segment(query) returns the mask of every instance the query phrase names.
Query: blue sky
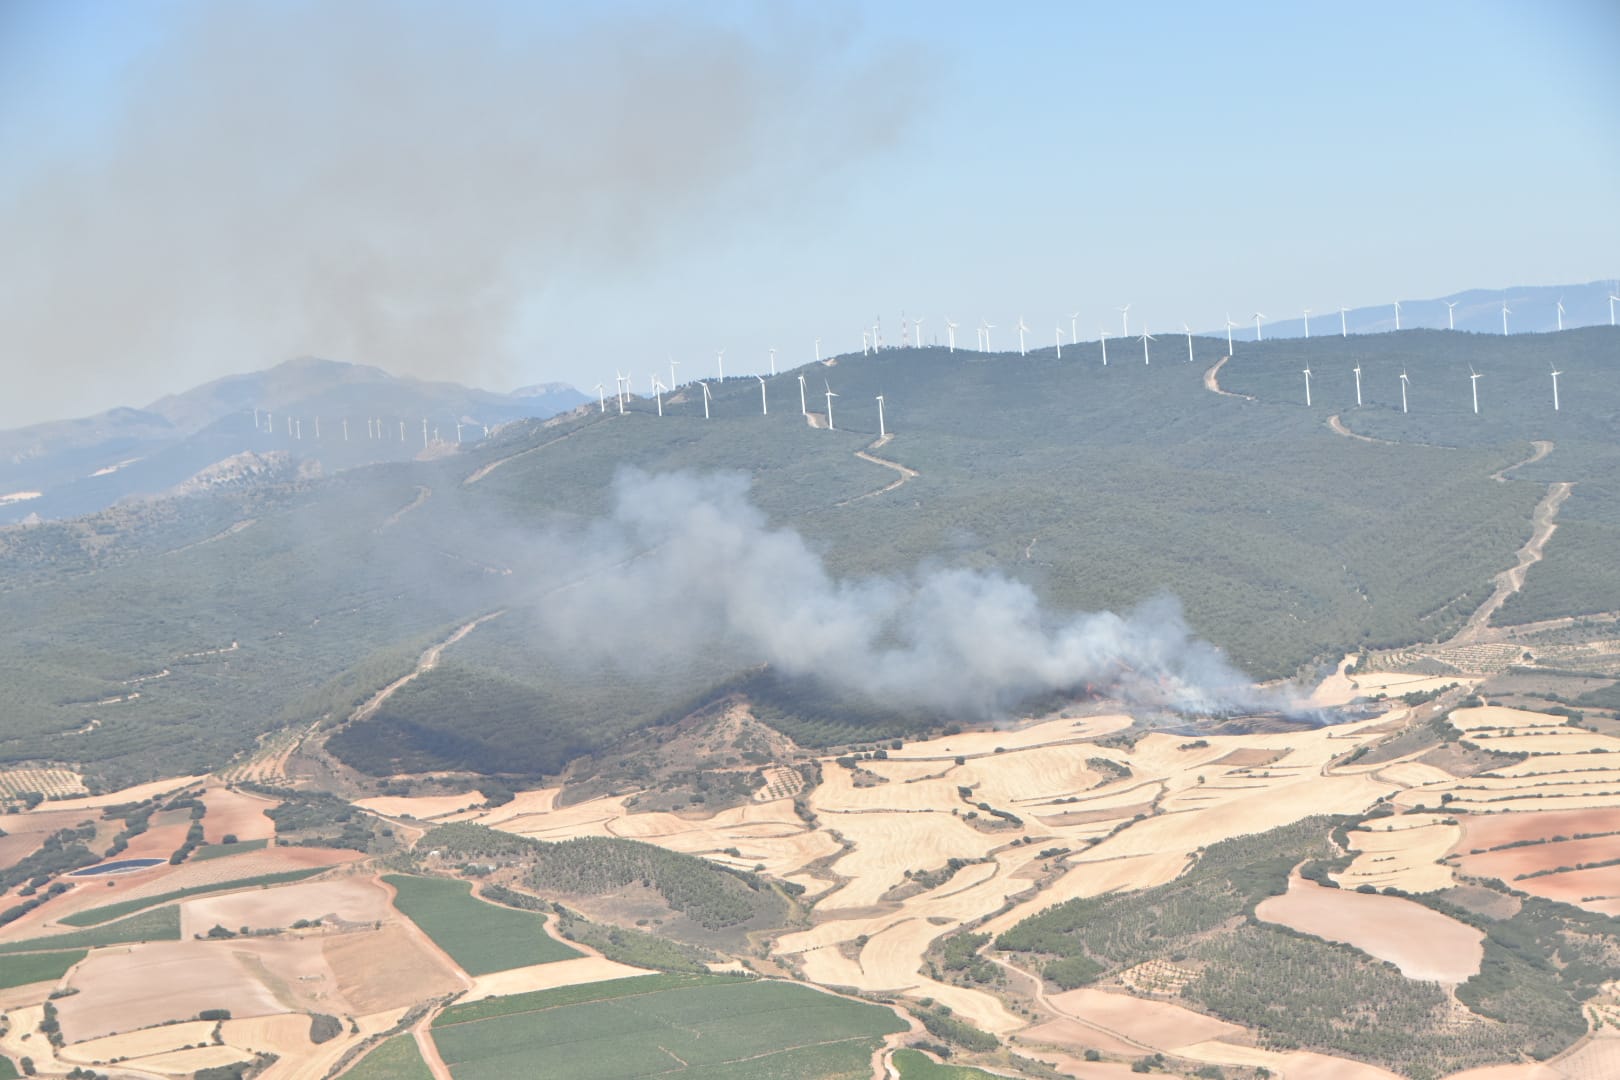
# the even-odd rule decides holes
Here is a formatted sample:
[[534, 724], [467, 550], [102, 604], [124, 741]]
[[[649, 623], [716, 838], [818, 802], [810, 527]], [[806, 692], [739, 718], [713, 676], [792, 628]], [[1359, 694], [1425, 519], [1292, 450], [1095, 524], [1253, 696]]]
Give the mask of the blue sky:
[[617, 367], [653, 371], [672, 353], [688, 375], [706, 374], [723, 346], [731, 374], [762, 368], [773, 344], [783, 365], [859, 346], [859, 328], [880, 316], [892, 341], [904, 310], [938, 336], [949, 313], [967, 330], [983, 316], [1005, 328], [1023, 313], [1044, 345], [1076, 309], [1084, 338], [1118, 325], [1117, 306], [1131, 302], [1133, 325], [1218, 327], [1227, 312], [1324, 310], [1487, 287], [1581, 282], [1620, 275], [1620, 8], [1601, 2], [1305, 5], [893, 3], [831, 6], [604, 4], [584, 16], [528, 5], [9, 2], [0, 6], [0, 229], [25, 238], [1, 253], [0, 345], [8, 385], [0, 426], [149, 400], [202, 379], [310, 352], [499, 388], [557, 379], [588, 387]]

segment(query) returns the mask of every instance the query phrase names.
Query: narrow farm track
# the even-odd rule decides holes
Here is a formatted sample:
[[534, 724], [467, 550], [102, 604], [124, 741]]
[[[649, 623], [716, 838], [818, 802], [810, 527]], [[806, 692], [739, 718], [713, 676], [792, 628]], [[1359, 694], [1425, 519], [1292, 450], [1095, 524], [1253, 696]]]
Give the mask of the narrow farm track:
[[858, 501], [890, 492], [902, 486], [907, 480], [915, 478], [920, 474], [915, 470], [896, 462], [876, 456], [868, 451], [881, 448], [893, 439], [893, 435], [887, 435], [873, 442], [866, 449], [855, 451], [854, 456], [864, 461], [890, 469], [898, 473], [899, 477], [889, 484], [836, 503], [838, 507], [846, 506]]
[[1221, 368], [1232, 358], [1228, 356], [1224, 356], [1205, 372], [1203, 379], [1205, 389], [1212, 393], [1222, 396], [1227, 396], [1249, 401], [1255, 401], [1254, 396], [1226, 391], [1220, 387], [1218, 380], [1218, 374]]
[[1344, 425], [1338, 413], [1329, 417], [1328, 426], [1333, 432], [1341, 436], [1369, 443], [1383, 445], [1401, 445], [1392, 441], [1375, 438], [1354, 432]]
[[1446, 644], [1457, 645], [1475, 643], [1483, 638], [1493, 617], [1511, 596], [1522, 588], [1529, 568], [1543, 558], [1546, 543], [1557, 529], [1556, 518], [1559, 509], [1572, 491], [1573, 483], [1561, 481], [1550, 484], [1547, 493], [1538, 503], [1532, 515], [1533, 530], [1531, 536], [1518, 551], [1516, 565], [1496, 575], [1496, 584], [1492, 594], [1469, 618], [1462, 629]]
[[470, 486], [481, 481], [497, 469], [524, 456], [538, 452], [573, 437], [591, 425], [584, 425], [548, 441], [485, 464], [467, 476], [463, 482], [464, 486]]
[[375, 714], [384, 702], [407, 683], [436, 667], [445, 649], [463, 639], [481, 624], [504, 614], [504, 608], [480, 616], [461, 626], [444, 640], [431, 646], [422, 654], [413, 670], [390, 683], [369, 698], [352, 713], [349, 719], [352, 722], [364, 720]]
[[1547, 457], [1555, 447], [1555, 443], [1550, 440], [1536, 440], [1532, 442], [1533, 453], [1524, 460], [1505, 467], [1492, 475], [1492, 479], [1498, 482], [1507, 482], [1507, 473], [1540, 461]]
[[424, 485], [418, 485], [413, 500], [391, 514], [374, 532], [381, 533], [395, 525], [407, 514], [423, 505], [432, 494], [432, 489]]

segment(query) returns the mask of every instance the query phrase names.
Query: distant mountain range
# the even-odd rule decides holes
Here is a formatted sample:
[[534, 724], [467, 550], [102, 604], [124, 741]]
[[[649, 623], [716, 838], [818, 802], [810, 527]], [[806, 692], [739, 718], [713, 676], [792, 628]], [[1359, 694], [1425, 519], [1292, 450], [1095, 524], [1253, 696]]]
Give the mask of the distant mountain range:
[[[1430, 328], [1502, 335], [1504, 305], [1508, 307], [1507, 328], [1509, 334], [1553, 332], [1560, 329], [1558, 304], [1563, 303], [1562, 329], [1613, 324], [1615, 315], [1620, 315], [1620, 299], [1611, 306], [1608, 297], [1620, 295], [1620, 283], [1608, 280], [1576, 285], [1527, 286], [1498, 289], [1474, 289], [1429, 299], [1399, 299], [1399, 328], [1396, 324], [1396, 303], [1349, 308], [1342, 315], [1338, 308], [1312, 309], [1309, 315], [1309, 336], [1382, 333], [1402, 329]], [[1266, 311], [1261, 330], [1266, 339], [1308, 336], [1304, 312]], [[1255, 340], [1254, 312], [1231, 312], [1233, 340]], [[1204, 333], [1225, 337], [1225, 326]]]
[[393, 376], [379, 368], [305, 357], [256, 373], [228, 376], [158, 400], [142, 409], [117, 408], [92, 416], [0, 432], [0, 524], [63, 518], [98, 511], [122, 499], [170, 492], [206, 473], [200, 484], [211, 485], [233, 472], [228, 461], [250, 463], [242, 474], [244, 481], [263, 471], [263, 461], [277, 462], [274, 472], [330, 473], [375, 462], [410, 459], [457, 441], [472, 442], [504, 422], [527, 418], [546, 418], [585, 403], [587, 397], [565, 383], [538, 384], [505, 394]]

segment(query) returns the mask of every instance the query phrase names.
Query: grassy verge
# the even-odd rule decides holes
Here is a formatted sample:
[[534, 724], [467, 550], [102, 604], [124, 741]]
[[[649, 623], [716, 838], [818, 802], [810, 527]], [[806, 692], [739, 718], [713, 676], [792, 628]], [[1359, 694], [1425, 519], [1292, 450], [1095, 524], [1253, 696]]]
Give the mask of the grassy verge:
[[60, 922], [67, 925], [86, 927], [103, 924], [139, 910], [202, 894], [293, 882], [323, 872], [327, 867], [315, 867], [196, 886], [144, 898], [138, 898], [76, 912], [63, 917]]
[[544, 930], [544, 915], [502, 907], [473, 898], [470, 883], [451, 879], [388, 875], [384, 879], [397, 890], [395, 906], [420, 927], [469, 974], [478, 975], [572, 958], [582, 954], [552, 939]]

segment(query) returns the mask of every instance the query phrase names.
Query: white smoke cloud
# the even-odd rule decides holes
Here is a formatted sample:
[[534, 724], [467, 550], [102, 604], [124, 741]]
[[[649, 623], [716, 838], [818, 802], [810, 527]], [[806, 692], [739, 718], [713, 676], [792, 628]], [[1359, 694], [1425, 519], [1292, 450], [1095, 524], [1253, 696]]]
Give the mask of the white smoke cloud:
[[786, 676], [816, 678], [835, 690], [900, 707], [920, 706], [959, 716], [995, 716], [1034, 696], [1091, 685], [1131, 700], [1200, 716], [1278, 707], [1214, 647], [1193, 635], [1173, 597], [1160, 597], [1125, 615], [1106, 612], [1059, 615], [1045, 610], [1030, 587], [999, 574], [939, 567], [897, 577], [838, 579], [796, 531], [774, 527], [749, 499], [745, 476], [647, 473], [626, 468], [615, 482], [612, 514], [568, 546], [591, 552], [594, 570], [539, 605], [542, 634], [552, 645], [634, 675], [699, 655], [725, 655], [739, 666], [764, 663]]

